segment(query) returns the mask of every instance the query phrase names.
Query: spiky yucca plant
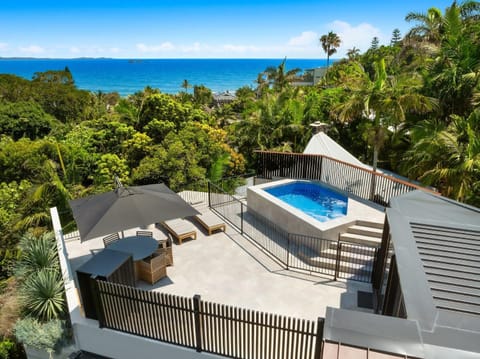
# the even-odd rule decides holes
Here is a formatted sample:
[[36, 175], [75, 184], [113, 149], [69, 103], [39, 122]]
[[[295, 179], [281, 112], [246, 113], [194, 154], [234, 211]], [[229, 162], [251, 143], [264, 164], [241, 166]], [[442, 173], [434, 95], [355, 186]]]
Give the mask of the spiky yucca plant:
[[20, 299], [23, 309], [26, 314], [44, 322], [63, 317], [65, 309], [65, 297], [62, 279], [58, 270], [48, 268], [44, 268], [29, 276], [24, 282], [21, 288], [20, 295]]
[[45, 268], [58, 269], [59, 265], [56, 246], [52, 233], [46, 233], [36, 237], [31, 234], [27, 234], [22, 237], [19, 245], [21, 250], [21, 254], [19, 262], [17, 264], [15, 273], [18, 279], [26, 278]]
[[20, 241], [21, 255], [15, 270], [16, 276], [19, 281], [19, 299], [24, 314], [34, 317], [39, 320], [44, 322], [62, 317], [65, 311], [65, 298], [62, 278], [60, 272], [57, 251], [54, 238], [52, 233], [46, 233], [36, 237], [30, 234], [25, 235]]

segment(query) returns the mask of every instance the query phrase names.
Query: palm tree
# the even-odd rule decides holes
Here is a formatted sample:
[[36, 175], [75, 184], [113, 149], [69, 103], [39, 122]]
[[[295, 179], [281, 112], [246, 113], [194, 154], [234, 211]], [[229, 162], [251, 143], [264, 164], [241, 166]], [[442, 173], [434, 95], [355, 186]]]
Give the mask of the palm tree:
[[402, 167], [407, 175], [420, 180], [425, 184], [435, 186], [443, 195], [478, 206], [480, 202], [480, 138], [478, 134], [480, 130], [480, 110], [476, 109], [467, 119], [459, 116], [453, 116], [453, 121], [448, 125], [441, 121], [426, 120], [411, 129], [411, 138], [412, 146], [404, 155]]
[[192, 86], [188, 81], [187, 79], [184, 79], [181, 85], [181, 87], [186, 91], [184, 92], [188, 92], [188, 89], [191, 88], [192, 88]]
[[337, 49], [340, 45], [341, 44], [341, 40], [339, 36], [335, 33], [331, 31], [327, 33], [329, 34], [323, 35], [321, 36], [320, 41], [321, 44], [323, 49], [327, 56], [327, 72], [328, 70], [329, 64], [329, 60], [330, 56], [336, 53]]
[[441, 10], [435, 7], [432, 7], [428, 9], [427, 13], [409, 12], [405, 18], [406, 22], [416, 22], [417, 24], [407, 33], [406, 38], [413, 39], [417, 38], [422, 39], [435, 44], [439, 43], [441, 35], [441, 28], [443, 20], [443, 16]]
[[[469, 20], [474, 16], [472, 10], [476, 8], [468, 2], [458, 6], [454, 3], [451, 7], [446, 9], [442, 24], [441, 42], [435, 57], [430, 67], [431, 73], [430, 85], [432, 93], [440, 100], [443, 119], [448, 122], [451, 114], [466, 116], [473, 110], [473, 100], [476, 95], [480, 81], [480, 49], [478, 45], [478, 25], [472, 25]], [[479, 3], [475, 3], [478, 14]]]
[[295, 81], [295, 80], [300, 69], [296, 68], [286, 71], [286, 59], [285, 57], [278, 67], [271, 66], [266, 69], [264, 73], [266, 74], [267, 80], [269, 84], [273, 86], [273, 88], [281, 92], [289, 86], [291, 82]]
[[429, 8], [426, 14], [422, 13], [410, 12], [405, 19], [408, 22], [417, 22], [417, 25], [412, 28], [406, 35], [407, 38], [418, 38], [437, 45], [440, 43], [444, 35], [449, 33], [449, 30], [445, 28], [459, 22], [463, 22], [478, 21], [479, 17], [480, 5], [479, 1], [469, 0], [459, 3], [455, 0], [445, 11], [443, 15], [441, 10], [435, 7]]
[[257, 86], [255, 90], [256, 96], [257, 98], [261, 98], [266, 91], [268, 90], [269, 86], [266, 73], [262, 72], [257, 75], [257, 80], [256, 78], [255, 82]]
[[276, 93], [268, 93], [254, 104], [255, 107], [244, 113], [244, 119], [233, 124], [233, 130], [235, 134], [235, 140], [240, 153], [250, 153], [255, 149], [269, 150], [274, 148], [285, 147], [286, 142], [295, 151], [301, 151], [304, 147], [304, 135], [308, 127], [305, 125], [303, 120], [305, 109], [305, 102], [293, 93], [288, 93], [288, 96]]
[[350, 94], [347, 101], [339, 105], [336, 109], [339, 119], [343, 122], [349, 122], [355, 119], [361, 118], [370, 120], [370, 124], [366, 126], [368, 142], [373, 146], [373, 170], [376, 171], [379, 152], [385, 142], [389, 126], [396, 126], [405, 121], [407, 113], [425, 113], [431, 111], [436, 105], [436, 101], [419, 93], [421, 83], [418, 77], [413, 74], [409, 74], [404, 77], [388, 75], [386, 71], [385, 60], [382, 58], [375, 63], [375, 73], [373, 81], [361, 65], [357, 63], [357, 73], [356, 80], [347, 85], [347, 90]]
[[352, 48], [347, 50], [347, 56], [349, 61], [353, 61], [357, 59], [359, 59], [358, 58], [360, 54], [360, 50], [358, 48], [354, 47]]
[[15, 225], [16, 228], [22, 230], [33, 229], [40, 233], [51, 226], [51, 222], [49, 208], [56, 206], [63, 212], [68, 212], [68, 201], [71, 197], [70, 193], [63, 183], [58, 173], [57, 164], [51, 160], [46, 160], [42, 163], [25, 162], [26, 166], [31, 166], [32, 170], [36, 173], [36, 182], [28, 194], [27, 198], [22, 205], [23, 218], [18, 221]]

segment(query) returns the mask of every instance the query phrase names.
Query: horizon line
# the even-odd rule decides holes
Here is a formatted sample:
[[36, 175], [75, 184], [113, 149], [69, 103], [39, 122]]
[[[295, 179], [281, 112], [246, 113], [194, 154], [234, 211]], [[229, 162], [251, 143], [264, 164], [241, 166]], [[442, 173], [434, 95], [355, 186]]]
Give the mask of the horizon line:
[[[89, 56], [81, 57], [48, 57], [16, 56], [4, 57], [0, 56], [0, 60], [277, 60], [281, 59], [292, 60], [328, 60], [325, 58], [309, 58], [291, 57], [293, 58], [285, 57], [260, 57], [256, 58], [246, 57], [233, 58], [211, 57], [177, 57], [158, 58], [150, 57], [146, 58], [126, 57], [87, 57]], [[329, 60], [340, 60], [343, 58], [331, 58]]]

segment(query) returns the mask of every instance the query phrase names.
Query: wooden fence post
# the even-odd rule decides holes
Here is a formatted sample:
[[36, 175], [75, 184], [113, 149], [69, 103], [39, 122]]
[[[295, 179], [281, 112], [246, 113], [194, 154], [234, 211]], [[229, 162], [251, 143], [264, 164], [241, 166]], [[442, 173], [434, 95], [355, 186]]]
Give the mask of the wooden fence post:
[[375, 201], [376, 183], [376, 172], [374, 172], [373, 171], [371, 180], [370, 189], [369, 200], [373, 202], [377, 202]]
[[194, 309], [194, 324], [195, 328], [196, 344], [196, 351], [198, 352], [202, 352], [202, 320], [200, 310], [200, 303], [201, 299], [200, 295], [194, 295], [193, 299]]
[[322, 353], [323, 340], [324, 322], [324, 318], [319, 317], [317, 320], [317, 324], [316, 343], [315, 348], [314, 359], [321, 359]]

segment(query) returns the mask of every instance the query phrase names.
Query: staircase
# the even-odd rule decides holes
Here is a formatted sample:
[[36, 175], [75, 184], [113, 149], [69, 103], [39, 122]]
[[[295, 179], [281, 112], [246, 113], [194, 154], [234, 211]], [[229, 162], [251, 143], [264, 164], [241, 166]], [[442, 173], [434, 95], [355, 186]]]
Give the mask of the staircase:
[[[340, 277], [353, 279], [358, 278], [363, 281], [370, 278], [375, 253], [376, 249], [380, 247], [383, 230], [383, 223], [362, 220], [358, 220], [355, 224], [349, 227], [346, 232], [339, 235], [339, 242], [331, 242], [329, 248], [324, 249], [319, 252], [315, 251], [311, 248], [303, 246], [299, 247], [296, 256], [309, 266], [320, 268], [324, 270], [333, 271], [337, 270]], [[337, 268], [337, 260], [340, 261]]]
[[357, 220], [355, 224], [349, 227], [346, 232], [340, 234], [339, 239], [341, 242], [345, 242], [367, 246], [375, 247], [379, 247], [381, 243], [383, 228], [384, 224], [379, 222], [375, 222], [363, 220]]

